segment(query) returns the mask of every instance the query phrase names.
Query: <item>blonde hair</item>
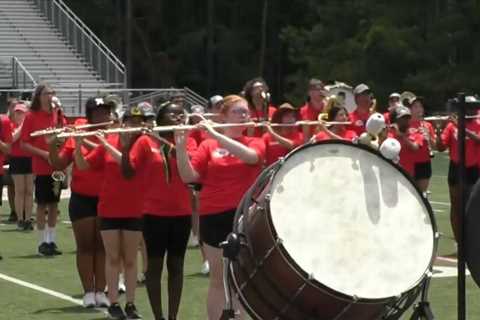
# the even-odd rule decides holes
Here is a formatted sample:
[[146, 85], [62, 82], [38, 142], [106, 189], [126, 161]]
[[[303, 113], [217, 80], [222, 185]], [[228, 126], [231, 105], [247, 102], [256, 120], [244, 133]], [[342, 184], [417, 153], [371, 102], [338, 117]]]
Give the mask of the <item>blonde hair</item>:
[[248, 107], [248, 103], [246, 99], [238, 95], [229, 95], [224, 98], [224, 103], [220, 110], [220, 113], [224, 115], [230, 110], [233, 106], [234, 105], [240, 101], [245, 103]]

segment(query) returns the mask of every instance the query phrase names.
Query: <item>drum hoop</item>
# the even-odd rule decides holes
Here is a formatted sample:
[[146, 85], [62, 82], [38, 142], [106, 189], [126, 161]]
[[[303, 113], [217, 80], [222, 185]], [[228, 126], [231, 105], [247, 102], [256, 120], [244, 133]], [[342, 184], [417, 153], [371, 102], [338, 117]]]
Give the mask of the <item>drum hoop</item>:
[[[278, 161], [284, 162], [301, 150], [313, 147], [317, 145], [340, 144], [362, 149], [370, 153], [378, 156], [384, 160], [401, 173], [411, 184], [426, 208], [430, 219], [433, 231], [433, 248], [428, 269], [424, 273], [412, 286], [403, 292], [399, 293], [399, 296], [403, 295], [418, 287], [430, 273], [430, 269], [433, 265], [438, 247], [438, 230], [432, 207], [408, 173], [402, 168], [388, 159], [382, 156], [380, 152], [369, 147], [343, 140], [327, 140], [303, 145], [294, 149], [281, 160]], [[282, 243], [278, 245], [279, 251], [286, 261], [298, 275], [305, 279], [306, 282], [314, 286], [318, 289], [336, 298], [346, 301], [355, 301], [359, 303], [372, 304], [384, 303], [397, 298], [398, 296], [387, 297], [383, 298], [375, 299], [358, 297], [354, 297], [337, 291], [323, 284], [314, 278], [310, 279], [309, 275], [294, 261]], [[268, 196], [265, 200], [265, 204], [267, 212], [267, 221], [270, 227], [273, 236], [276, 240], [280, 238], [275, 230], [271, 213], [270, 200]], [[270, 183], [275, 179], [282, 165], [280, 164], [269, 178]]]

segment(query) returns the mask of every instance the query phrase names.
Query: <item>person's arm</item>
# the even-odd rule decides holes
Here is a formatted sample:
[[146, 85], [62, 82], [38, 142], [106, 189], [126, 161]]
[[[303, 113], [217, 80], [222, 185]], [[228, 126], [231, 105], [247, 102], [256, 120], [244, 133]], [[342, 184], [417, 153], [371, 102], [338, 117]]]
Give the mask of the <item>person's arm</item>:
[[280, 145], [290, 150], [294, 148], [295, 146], [293, 141], [287, 138], [282, 136], [274, 131], [271, 127], [271, 126], [267, 124], [266, 127], [266, 128], [268, 132]]
[[101, 134], [97, 134], [96, 136], [100, 142], [107, 152], [111, 154], [112, 158], [120, 165], [121, 165], [122, 159], [122, 155], [121, 151], [120, 151], [109, 143], [103, 134], [99, 133]]
[[20, 138], [21, 137], [22, 125], [18, 126], [20, 127], [15, 128], [12, 134], [12, 143], [17, 142]]
[[476, 132], [472, 130], [468, 129], [466, 129], [466, 136], [470, 138], [475, 142], [478, 143], [480, 143], [480, 135]]
[[83, 140], [80, 136], [75, 139], [75, 149], [73, 154], [75, 163], [78, 169], [81, 170], [86, 170], [90, 169], [90, 165], [87, 161], [82, 153], [81, 148], [82, 142], [83, 144]]
[[194, 183], [200, 181], [200, 175], [193, 167], [187, 152], [186, 139], [187, 141], [187, 131], [174, 131], [175, 142], [176, 146], [176, 157], [177, 165], [179, 172], [180, 176], [184, 183]]
[[239, 142], [224, 135], [218, 132], [207, 122], [201, 122], [202, 127], [207, 130], [211, 137], [218, 141], [218, 142], [232, 154], [247, 164], [258, 164], [259, 158], [255, 150], [244, 145]]
[[[121, 163], [120, 163], [122, 174], [126, 179], [130, 179], [134, 177], [136, 172], [136, 171], [132, 164], [131, 153], [133, 148], [139, 144], [135, 143], [132, 143], [133, 139], [134, 138], [130, 137], [128, 138], [124, 138], [122, 144], [121, 159]], [[135, 151], [140, 147], [135, 147], [134, 153], [138, 153], [138, 151]]]
[[48, 146], [49, 148], [48, 153], [49, 151], [49, 163], [57, 170], [63, 170], [69, 165], [69, 161], [64, 156], [63, 158], [60, 154], [58, 139], [54, 138], [55, 139], [50, 139]]
[[408, 133], [405, 133], [397, 131], [396, 136], [398, 140], [404, 143], [406, 147], [413, 151], [417, 151], [420, 149], [421, 145], [417, 142], [411, 140]]
[[326, 133], [330, 139], [342, 140], [346, 140], [344, 138], [336, 134], [332, 131], [327, 128], [323, 123], [323, 122], [320, 121], [318, 126], [320, 130]]
[[441, 152], [445, 151], [448, 147], [448, 145], [444, 142], [449, 139], [449, 134], [450, 136], [449, 130], [450, 127], [448, 126], [442, 131], [440, 127], [436, 127], [436, 143], [435, 143], [437, 151]]

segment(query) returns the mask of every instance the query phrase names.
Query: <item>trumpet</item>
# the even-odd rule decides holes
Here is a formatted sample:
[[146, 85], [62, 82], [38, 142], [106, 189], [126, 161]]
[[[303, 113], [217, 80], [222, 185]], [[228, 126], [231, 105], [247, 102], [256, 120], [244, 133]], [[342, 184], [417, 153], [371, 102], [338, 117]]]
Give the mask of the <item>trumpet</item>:
[[[144, 127], [120, 128], [102, 130], [88, 131], [77, 132], [79, 131], [63, 132], [57, 134], [57, 138], [82, 137], [94, 136], [98, 134], [134, 133], [151, 132], [165, 133], [166, 132], [182, 131], [201, 130], [200, 125], [172, 125], [170, 126], [157, 126], [152, 128]], [[350, 125], [352, 122], [336, 122], [314, 121], [300, 121], [293, 123], [279, 124], [275, 123], [263, 122], [258, 123], [254, 122], [234, 123], [213, 123], [212, 127], [216, 129], [236, 128], [240, 127], [245, 128], [251, 128], [271, 126], [272, 127], [286, 127], [309, 126], [316, 126], [321, 124], [329, 126], [330, 125]]]
[[74, 126], [69, 126], [58, 128], [51, 128], [32, 132], [30, 135], [32, 137], [36, 137], [50, 135], [57, 135], [65, 132], [69, 130], [83, 130], [96, 128], [105, 127], [113, 124], [113, 121], [108, 121], [110, 122], [105, 122], [93, 124], [89, 124]]

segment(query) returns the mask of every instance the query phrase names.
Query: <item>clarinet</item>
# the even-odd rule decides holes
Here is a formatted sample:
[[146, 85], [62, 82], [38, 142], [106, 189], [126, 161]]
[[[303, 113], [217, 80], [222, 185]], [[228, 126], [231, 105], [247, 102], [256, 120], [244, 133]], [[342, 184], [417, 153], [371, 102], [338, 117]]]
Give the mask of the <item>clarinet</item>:
[[429, 153], [430, 158], [434, 158], [433, 146], [432, 145], [430, 133], [427, 126], [425, 125], [426, 121], [422, 120], [420, 120], [420, 126], [422, 130], [422, 133], [424, 137], [427, 141], [427, 145]]

